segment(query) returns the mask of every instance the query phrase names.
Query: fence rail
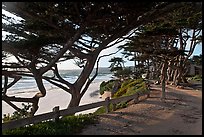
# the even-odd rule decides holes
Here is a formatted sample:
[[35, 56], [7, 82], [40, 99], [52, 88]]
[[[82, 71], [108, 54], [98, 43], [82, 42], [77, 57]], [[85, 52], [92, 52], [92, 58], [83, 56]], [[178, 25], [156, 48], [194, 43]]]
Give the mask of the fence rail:
[[142, 96], [147, 95], [147, 97], [149, 97], [149, 93], [142, 93], [140, 94], [136, 93], [136, 94], [128, 96], [126, 96], [118, 98], [110, 99], [109, 97], [104, 100], [106, 101], [102, 101], [79, 106], [66, 109], [59, 110], [59, 106], [53, 108], [53, 112], [46, 113], [38, 115], [31, 117], [26, 118], [17, 120], [4, 123], [2, 123], [2, 131], [4, 130], [11, 129], [27, 125], [31, 124], [35, 124], [40, 122], [52, 119], [56, 120], [59, 119], [60, 116], [64, 116], [76, 113], [76, 112], [80, 112], [86, 110], [91, 109], [102, 106], [105, 106], [106, 110], [107, 114], [108, 113], [110, 108], [109, 109], [110, 104], [115, 104], [124, 101], [129, 101], [133, 99], [136, 104], [139, 100], [139, 97]]

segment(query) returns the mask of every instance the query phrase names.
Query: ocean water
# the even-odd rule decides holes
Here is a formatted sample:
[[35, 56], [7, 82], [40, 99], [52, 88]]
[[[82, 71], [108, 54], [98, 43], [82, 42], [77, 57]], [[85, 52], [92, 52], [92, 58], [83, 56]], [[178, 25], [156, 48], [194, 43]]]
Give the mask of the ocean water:
[[[24, 77], [20, 80], [14, 85], [10, 88], [8, 90], [7, 94], [9, 95], [23, 93], [33, 92], [38, 90], [37, 86], [34, 79], [31, 77]], [[79, 70], [59, 70], [60, 75], [67, 81], [71, 83], [74, 83], [77, 79], [80, 74], [81, 70], [77, 69]], [[109, 68], [99, 68], [98, 74], [96, 78], [94, 79], [93, 83], [98, 82], [106, 81], [112, 78], [113, 74], [112, 76], [113, 73], [110, 72]], [[44, 85], [47, 91], [51, 90], [52, 89], [58, 88], [58, 87], [52, 84], [51, 84], [45, 80], [43, 80]], [[49, 72], [44, 75], [51, 76], [53, 75], [51, 74], [53, 73]], [[92, 77], [95, 73], [95, 69], [94, 69], [90, 77]], [[4, 80], [2, 77], [2, 87], [3, 89]], [[9, 83], [14, 80], [10, 78], [9, 79]]]
[[[37, 112], [36, 111], [36, 115], [51, 112], [52, 110], [55, 106], [59, 106], [61, 111], [61, 109], [66, 109], [71, 98], [71, 94], [65, 92], [61, 89], [53, 85], [46, 81], [43, 81], [46, 89], [47, 89], [47, 93], [45, 97], [41, 98], [39, 102], [39, 108]], [[102, 101], [99, 94], [99, 87], [101, 82], [103, 81], [107, 81], [111, 79], [112, 79], [112, 74], [109, 70], [108, 68], [99, 68], [99, 71], [97, 76], [93, 82], [92, 82], [87, 90], [87, 91], [82, 98], [80, 102], [80, 105], [90, 104], [95, 102]], [[11, 96], [22, 97], [33, 97], [38, 91], [38, 89], [35, 82], [33, 78], [25, 77], [20, 80], [12, 87], [8, 89], [7, 94]], [[59, 72], [63, 78], [71, 83], [73, 83], [78, 77], [81, 71], [82, 70], [60, 70]], [[8, 114], [8, 113], [12, 114], [15, 110], [13, 108], [3, 101], [2, 102], [2, 116], [3, 118], [3, 114]], [[83, 113], [82, 114], [94, 112], [97, 108], [92, 109], [76, 113], [77, 114]], [[15, 102], [13, 103], [20, 107], [22, 103], [23, 102]], [[90, 75], [93, 76], [95, 71], [95, 70], [92, 71], [94, 72]], [[46, 75], [51, 75], [51, 73], [47, 73]], [[3, 82], [2, 80], [2, 88], [3, 86], [4, 80]], [[10, 82], [13, 79], [9, 79]]]

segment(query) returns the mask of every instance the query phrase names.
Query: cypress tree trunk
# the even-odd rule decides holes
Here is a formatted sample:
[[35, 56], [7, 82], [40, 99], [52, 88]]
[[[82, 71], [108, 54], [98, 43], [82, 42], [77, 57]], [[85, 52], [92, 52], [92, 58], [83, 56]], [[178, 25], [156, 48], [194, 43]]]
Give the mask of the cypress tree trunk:
[[184, 63], [183, 69], [183, 73], [181, 78], [183, 83], [188, 83], [187, 78], [186, 80], [186, 75], [188, 71], [187, 72], [187, 67]]
[[172, 80], [170, 81], [173, 81], [175, 70], [172, 70], [171, 74], [171, 78]]
[[178, 74], [176, 78], [176, 82], [175, 85], [179, 85], [181, 82], [181, 77], [182, 71], [181, 73], [181, 68], [178, 69]]
[[166, 59], [162, 66], [161, 73], [161, 79], [162, 89], [162, 93], [161, 98], [163, 101], [166, 97], [165, 88], [166, 84], [165, 80], [166, 81], [167, 65], [168, 66]]
[[31, 67], [32, 72], [34, 76], [35, 81], [40, 92], [36, 93], [34, 97], [33, 96], [34, 101], [32, 105], [31, 111], [31, 115], [34, 116], [34, 115], [38, 109], [40, 107], [38, 106], [39, 100], [40, 98], [45, 96], [46, 94], [46, 90], [43, 83], [42, 76], [39, 70], [36, 69], [34, 65], [35, 61], [34, 62]]
[[[86, 85], [90, 75], [93, 69], [98, 56], [100, 52], [100, 50], [96, 50], [98, 51], [95, 51], [95, 55], [94, 52], [91, 57], [90, 55], [87, 59], [86, 66], [85, 64], [84, 68], [79, 77], [75, 82], [73, 85], [73, 87], [70, 87], [71, 99], [70, 104], [69, 102], [68, 108], [73, 107], [79, 106], [80, 101], [82, 97], [85, 93], [87, 89], [83, 87], [85, 86], [83, 85]], [[88, 84], [87, 86], [89, 86]]]
[[[80, 93], [77, 91], [73, 89], [72, 92], [74, 94], [71, 94], [71, 98], [70, 102], [68, 106], [68, 108], [79, 106], [79, 105], [81, 98]], [[77, 94], [77, 92], [78, 92], [78, 93]]]
[[172, 74], [172, 70], [169, 66], [167, 70], [167, 79], [168, 81], [172, 81], [171, 72]]
[[171, 67], [173, 64], [172, 60], [171, 62], [170, 60], [169, 65], [167, 71], [167, 80], [169, 81], [173, 81], [172, 72], [173, 74], [173, 69]]

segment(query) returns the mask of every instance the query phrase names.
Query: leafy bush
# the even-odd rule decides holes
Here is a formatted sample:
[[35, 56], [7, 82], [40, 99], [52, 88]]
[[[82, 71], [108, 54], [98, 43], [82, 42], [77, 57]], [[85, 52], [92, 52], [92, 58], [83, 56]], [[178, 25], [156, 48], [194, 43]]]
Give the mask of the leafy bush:
[[125, 86], [134, 81], [134, 79], [128, 79], [122, 82], [124, 83], [121, 84], [121, 88], [125, 87]]
[[[103, 106], [99, 108], [93, 113], [94, 115], [98, 115], [106, 113], [106, 110], [104, 106]], [[127, 102], [121, 102], [117, 104], [116, 105], [116, 109], [118, 109], [127, 107], [128, 103], [127, 105]], [[110, 106], [110, 112], [113, 111], [113, 104], [110, 104], [109, 108]]]
[[116, 70], [116, 73], [115, 71], [114, 76], [118, 77], [119, 78], [127, 78], [125, 77], [129, 78], [131, 76], [132, 72], [130, 68], [123, 68], [125, 69], [120, 69]]
[[[114, 95], [115, 98], [122, 96], [127, 96], [132, 95], [136, 93], [144, 93], [149, 91], [145, 81], [141, 78], [141, 79], [134, 80], [132, 79], [126, 80], [122, 83], [121, 87]], [[100, 115], [98, 114], [102, 114], [106, 112], [105, 107], [103, 106], [96, 110], [93, 114]], [[117, 104], [116, 105], [116, 109], [124, 108], [128, 106], [127, 102], [121, 102]], [[110, 104], [110, 111], [113, 111], [113, 106], [114, 105]]]
[[8, 115], [4, 114], [3, 120], [2, 118], [3, 122], [8, 122], [14, 120], [20, 119], [23, 118], [30, 117], [30, 113], [31, 109], [30, 111], [31, 106], [32, 105], [28, 103], [27, 105], [23, 103], [22, 104], [23, 108], [19, 111], [14, 111], [13, 115], [7, 114]]
[[143, 82], [143, 79], [139, 79], [135, 80], [131, 82], [125, 86], [122, 87], [121, 85], [121, 88], [114, 94], [113, 98], [114, 96], [114, 98], [119, 97], [126, 93], [128, 88], [133, 87], [131, 86], [135, 86], [140, 83]]
[[128, 88], [127, 92], [122, 96], [127, 96], [132, 95], [136, 93], [145, 93], [149, 92], [148, 88], [145, 83], [146, 82], [141, 82], [143, 83], [139, 84], [135, 87]]
[[92, 113], [95, 115], [97, 115], [102, 114], [106, 112], [106, 110], [104, 106], [101, 107], [100, 107], [94, 112]]
[[201, 81], [202, 79], [202, 75], [195, 75], [194, 78], [193, 76], [191, 80], [197, 81]]
[[128, 106], [127, 102], [121, 102], [116, 105], [116, 109], [124, 108]]
[[37, 124], [31, 125], [26, 127], [22, 127], [10, 130], [3, 131], [3, 135], [68, 135], [76, 133], [78, 133], [81, 129], [85, 127], [85, 125], [91, 124], [96, 122], [96, 120], [95, 115], [91, 114], [79, 114], [81, 115], [73, 116], [68, 116], [64, 117], [58, 121], [57, 122], [51, 121], [42, 122]]
[[115, 80], [110, 80], [106, 82], [104, 80], [100, 85], [100, 93], [101, 95], [105, 92], [103, 91], [112, 91]]

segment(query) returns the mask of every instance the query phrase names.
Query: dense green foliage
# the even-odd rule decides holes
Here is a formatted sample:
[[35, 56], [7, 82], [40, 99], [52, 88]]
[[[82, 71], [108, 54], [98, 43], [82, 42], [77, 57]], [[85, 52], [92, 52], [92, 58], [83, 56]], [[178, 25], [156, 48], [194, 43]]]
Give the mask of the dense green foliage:
[[22, 102], [23, 109], [22, 107], [21, 111], [14, 111], [13, 115], [7, 114], [8, 115], [4, 114], [3, 120], [2, 118], [3, 122], [9, 122], [10, 121], [19, 119], [29, 117], [30, 115], [30, 111], [31, 105], [28, 103], [27, 105], [23, 103]]
[[195, 81], [202, 81], [202, 75], [196, 75], [192, 77], [191, 76], [190, 80]]
[[119, 97], [125, 94], [129, 88], [132, 88], [133, 91], [133, 88], [136, 88], [140, 86], [140, 84], [145, 80], [141, 79], [136, 79], [138, 80], [135, 80], [129, 83], [125, 86], [123, 86], [115, 93], [113, 97]]
[[[119, 89], [116, 92], [113, 97], [115, 98], [123, 96], [127, 96], [132, 95], [136, 93], [144, 93], [149, 92], [148, 88], [145, 81], [141, 78], [139, 79], [135, 79], [137, 80], [132, 79], [128, 79], [122, 82]], [[117, 104], [116, 105], [115, 109], [119, 109], [122, 108], [127, 107], [128, 103], [129, 102], [121, 102]], [[105, 107], [100, 107], [100, 108], [96, 110], [93, 114], [97, 114], [96, 115], [105, 113], [106, 112]], [[102, 88], [108, 87], [109, 85], [104, 83], [103, 81], [101, 84], [101, 85], [105, 87]], [[110, 111], [113, 111], [113, 104], [110, 104]], [[112, 81], [111, 79], [111, 83], [114, 83], [113, 79]]]
[[114, 80], [110, 80], [106, 82], [104, 80], [100, 85], [100, 93], [101, 95], [105, 92], [103, 91], [110, 91], [111, 92], [113, 88], [114, 82]]
[[130, 77], [132, 73], [132, 70], [129, 68], [122, 68], [124, 69], [119, 69], [114, 73], [114, 77], [115, 76], [122, 79], [126, 79]]
[[[147, 87], [145, 81], [141, 78], [136, 80], [132, 79], [129, 79], [125, 80], [121, 83], [121, 82], [118, 82], [122, 84], [119, 85], [118, 87], [119, 87], [117, 91], [115, 92], [113, 97], [118, 97], [122, 96], [129, 95], [133, 94], [141, 90], [141, 92], [145, 92], [147, 91]], [[105, 92], [103, 91], [108, 91], [112, 92], [115, 81], [116, 80], [112, 80], [105, 82], [104, 80], [100, 85], [100, 93], [101, 95]]]
[[122, 96], [127, 96], [132, 95], [136, 93], [145, 93], [149, 92], [149, 91], [145, 82], [141, 82], [143, 83], [138, 84], [135, 86], [133, 86], [129, 88], [127, 88], [127, 92]]
[[96, 119], [94, 115], [92, 114], [79, 114], [81, 115], [73, 116], [68, 116], [64, 117], [58, 121], [57, 122], [51, 121], [43, 122], [36, 124], [30, 126], [17, 128], [12, 130], [7, 130], [3, 132], [3, 135], [69, 135], [77, 133], [83, 128], [87, 125], [92, 123], [96, 122]]
[[202, 55], [201, 53], [198, 57], [198, 55], [194, 55], [190, 60], [191, 63], [197, 65], [202, 65]]
[[130, 83], [134, 81], [134, 79], [130, 79], [123, 81], [123, 83], [121, 84], [121, 88], [123, 88]]
[[[99, 108], [93, 113], [95, 115], [104, 114], [106, 111], [105, 107], [103, 106]], [[119, 109], [127, 107], [128, 103], [127, 105], [127, 102], [123, 102], [116, 104], [116, 105], [115, 109]], [[111, 111], [115, 111], [113, 109], [113, 104], [110, 104], [109, 108], [111, 113]]]

